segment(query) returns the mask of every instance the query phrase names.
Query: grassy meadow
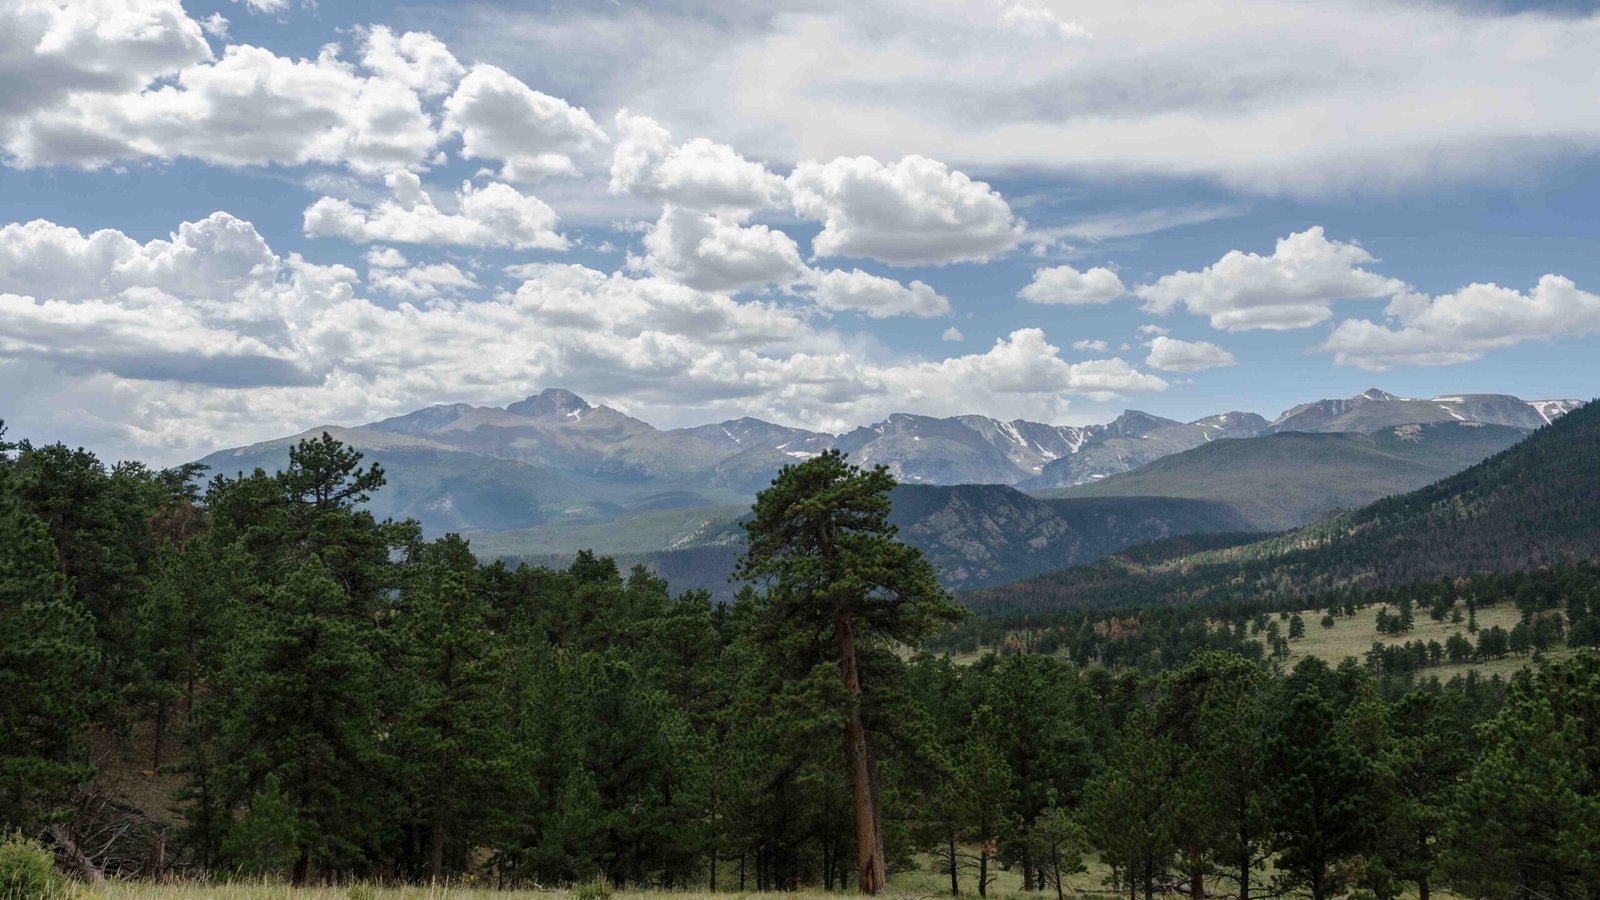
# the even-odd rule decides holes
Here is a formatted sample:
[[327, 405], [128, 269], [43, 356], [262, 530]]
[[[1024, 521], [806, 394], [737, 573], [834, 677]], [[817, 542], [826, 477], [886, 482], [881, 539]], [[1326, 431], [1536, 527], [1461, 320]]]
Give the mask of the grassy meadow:
[[[578, 900], [579, 894], [569, 890], [500, 890], [467, 884], [380, 887], [366, 884], [295, 888], [282, 883], [259, 882], [213, 883], [182, 883], [116, 882], [97, 892], [84, 890], [61, 898], [75, 900]], [[766, 893], [727, 891], [715, 893], [704, 891], [615, 891], [607, 900], [732, 900], [779, 896], [787, 900], [803, 900], [854, 896], [854, 891], [828, 893], [818, 889]], [[889, 900], [927, 900], [948, 895], [948, 884], [936, 873], [917, 872], [890, 877]], [[1065, 893], [1071, 896], [1110, 896], [1102, 869], [1093, 865], [1090, 872], [1070, 878]], [[1038, 900], [1053, 900], [1053, 891], [1022, 893], [1017, 874], [1003, 871], [988, 893], [991, 898], [1029, 897]], [[967, 880], [962, 888], [962, 897], [977, 897], [975, 886]], [[1435, 889], [1430, 896], [1435, 900], [1454, 900], [1455, 895]], [[1226, 895], [1228, 886], [1220, 884], [1210, 889]], [[1414, 889], [1401, 896], [1416, 897]]]
[[[74, 900], [265, 900], [288, 898], [295, 900], [474, 900], [481, 897], [502, 900], [599, 900], [592, 894], [564, 889], [497, 890], [492, 887], [463, 883], [444, 885], [401, 885], [386, 887], [365, 884], [295, 888], [278, 882], [192, 883], [159, 884], [141, 881], [118, 881], [97, 892], [84, 891], [74, 895]], [[779, 895], [786, 898], [843, 896], [840, 892], [829, 893], [815, 888], [792, 892], [741, 892], [732, 887], [716, 893], [700, 890], [668, 891], [663, 890], [615, 891], [606, 900], [730, 900], [734, 898]], [[901, 900], [948, 896], [948, 876], [929, 871], [913, 871], [891, 876], [889, 896]], [[1107, 870], [1095, 864], [1088, 872], [1069, 879], [1067, 893], [1102, 892]], [[1020, 873], [1000, 871], [989, 890], [990, 897], [1005, 897], [1020, 894]], [[978, 896], [972, 877], [965, 877], [962, 886], [964, 896]], [[1037, 891], [1030, 896], [1044, 897]]]
[[[1325, 609], [1305, 610], [1299, 612], [1306, 625], [1306, 637], [1289, 643], [1290, 656], [1280, 663], [1286, 671], [1305, 657], [1317, 657], [1335, 666], [1348, 657], [1362, 659], [1375, 642], [1390, 645], [1436, 640], [1442, 645], [1455, 633], [1462, 633], [1476, 645], [1476, 635], [1467, 632], [1466, 622], [1452, 624], [1449, 620], [1433, 621], [1424, 610], [1416, 610], [1413, 630], [1400, 636], [1377, 631], [1376, 618], [1380, 606], [1374, 605], [1358, 611], [1354, 618], [1338, 616], [1331, 628], [1320, 625]], [[1512, 654], [1502, 658], [1442, 664], [1418, 670], [1418, 677], [1436, 676], [1444, 681], [1474, 669], [1484, 676], [1496, 675], [1506, 677], [1532, 664], [1531, 656]], [[1477, 622], [1480, 630], [1499, 625], [1509, 632], [1520, 620], [1521, 614], [1513, 603], [1507, 601], [1477, 610]], [[949, 657], [958, 664], [969, 665], [994, 649], [986, 646], [975, 652], [952, 652]], [[1566, 646], [1558, 645], [1545, 652], [1548, 659], [1557, 660], [1573, 654]], [[1287, 623], [1280, 621], [1279, 628], [1287, 632]], [[1252, 639], [1266, 641], [1263, 635], [1252, 635]], [[1397, 610], [1389, 605], [1391, 614]]]
[[[1307, 627], [1304, 639], [1290, 642], [1291, 655], [1283, 666], [1288, 669], [1305, 656], [1316, 656], [1334, 666], [1347, 657], [1362, 659], [1375, 642], [1390, 645], [1437, 640], [1442, 646], [1454, 633], [1462, 633], [1476, 644], [1476, 636], [1467, 632], [1465, 621], [1457, 626], [1448, 620], [1434, 621], [1423, 608], [1416, 611], [1414, 629], [1402, 635], [1390, 635], [1379, 632], [1376, 627], [1377, 605], [1359, 610], [1354, 618], [1338, 616], [1330, 629], [1319, 624], [1324, 611], [1308, 610], [1301, 613]], [[1530, 656], [1512, 654], [1500, 659], [1467, 662], [1454, 664], [1448, 662], [1418, 671], [1419, 678], [1435, 674], [1443, 681], [1474, 668], [1484, 675], [1499, 674], [1503, 677], [1530, 665]], [[1520, 620], [1521, 614], [1513, 603], [1505, 601], [1478, 609], [1476, 619], [1480, 630], [1499, 625], [1509, 632]], [[1570, 653], [1563, 645], [1547, 651], [1548, 658], [1560, 658]], [[1387, 607], [1391, 613], [1396, 613], [1395, 607]]]

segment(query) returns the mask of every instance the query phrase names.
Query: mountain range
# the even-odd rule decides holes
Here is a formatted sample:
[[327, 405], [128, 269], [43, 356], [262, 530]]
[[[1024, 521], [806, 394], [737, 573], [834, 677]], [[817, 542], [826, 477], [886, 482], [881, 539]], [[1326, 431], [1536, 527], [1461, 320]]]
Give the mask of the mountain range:
[[[224, 472], [284, 458], [293, 441], [325, 431], [375, 456], [393, 458], [388, 470], [412, 487], [391, 511], [417, 516], [429, 529], [502, 530], [557, 519], [664, 506], [708, 505], [744, 500], [766, 485], [781, 466], [829, 448], [842, 449], [861, 465], [885, 464], [903, 484], [1008, 484], [1031, 490], [1082, 484], [1136, 468], [1163, 457], [1219, 440], [1290, 431], [1363, 433], [1401, 424], [1464, 421], [1532, 430], [1578, 404], [1575, 400], [1526, 401], [1503, 395], [1473, 395], [1414, 401], [1373, 390], [1346, 400], [1325, 400], [1293, 408], [1271, 422], [1254, 413], [1228, 412], [1184, 423], [1131, 409], [1109, 423], [1083, 426], [1053, 425], [972, 415], [941, 418], [901, 413], [837, 436], [745, 418], [689, 428], [661, 430], [610, 407], [592, 405], [570, 391], [553, 388], [507, 406], [440, 405], [355, 427], [321, 426], [301, 434], [216, 453], [200, 460]], [[505, 498], [526, 501], [524, 514], [474, 493], [489, 481], [503, 483]], [[494, 472], [492, 478], [463, 477], [456, 454], [474, 458]], [[398, 472], [416, 466], [440, 468], [438, 477]]]
[[938, 418], [904, 413], [837, 435], [745, 418], [667, 431], [562, 389], [550, 389], [507, 406], [441, 405], [354, 427], [323, 426], [297, 435], [212, 454], [201, 461], [222, 472], [281, 467], [294, 441], [326, 431], [383, 466], [389, 484], [370, 501], [376, 515], [417, 518], [427, 533], [463, 532], [482, 555], [553, 560], [587, 547], [668, 567], [711, 573], [692, 581], [721, 584], [720, 561], [738, 535], [734, 522], [780, 467], [835, 447], [861, 465], [885, 464], [902, 482], [895, 514], [903, 535], [939, 561], [952, 588], [994, 584], [1094, 559], [1143, 540], [1190, 533], [1282, 530], [1444, 477], [1513, 444], [1534, 428], [1581, 405], [1571, 400], [1529, 401], [1502, 395], [1465, 395], [1416, 400], [1371, 390], [1351, 398], [1302, 404], [1269, 421], [1254, 413], [1228, 412], [1185, 423], [1131, 410], [1104, 425], [1066, 426], [972, 415]]
[[1351, 589], [1393, 587], [1490, 572], [1509, 572], [1594, 559], [1600, 543], [1600, 406], [1590, 405], [1572, 411], [1518, 443], [1484, 461], [1420, 489], [1389, 497], [1299, 529], [1263, 538], [1216, 540], [1198, 551], [1190, 541], [1148, 545], [1108, 559], [969, 595], [969, 605], [981, 610], [1036, 611], [1093, 607], [1314, 597]]
[[1370, 432], [1281, 432], [1248, 439], [1215, 442], [1157, 459], [1138, 468], [1086, 483], [1040, 492], [1045, 497], [1178, 497], [1218, 502], [1231, 507], [1254, 531], [1278, 531], [1306, 525], [1337, 509], [1361, 506], [1383, 497], [1416, 489], [1452, 474], [1522, 440], [1529, 432], [1512, 426], [1453, 420], [1389, 426]]

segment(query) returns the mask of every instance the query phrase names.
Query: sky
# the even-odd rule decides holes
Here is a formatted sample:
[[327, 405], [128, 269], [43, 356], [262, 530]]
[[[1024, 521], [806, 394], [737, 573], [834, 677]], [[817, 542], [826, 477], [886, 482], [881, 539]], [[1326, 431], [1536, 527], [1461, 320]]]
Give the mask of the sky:
[[1183, 420], [1235, 409], [1274, 415], [1296, 403], [1378, 387], [1407, 397], [1476, 392], [1588, 400], [1600, 370], [1600, 14], [1593, 3], [1236, 0], [1099, 3], [1070, 0], [826, 0], [763, 4], [687, 0], [418, 4], [292, 0], [0, 0], [0, 415], [12, 440], [57, 441], [164, 466], [324, 424], [359, 424], [437, 403], [502, 404], [560, 386], [667, 428], [747, 415], [834, 432], [900, 412], [1087, 424], [1132, 408]]

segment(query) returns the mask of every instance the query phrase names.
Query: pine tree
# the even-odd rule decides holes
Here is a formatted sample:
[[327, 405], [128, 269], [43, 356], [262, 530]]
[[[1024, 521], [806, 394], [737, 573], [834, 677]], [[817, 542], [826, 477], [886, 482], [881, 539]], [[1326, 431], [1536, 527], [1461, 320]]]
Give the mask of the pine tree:
[[[1297, 665], [1296, 674], [1304, 684], [1285, 698], [1284, 716], [1269, 743], [1270, 771], [1276, 785], [1277, 830], [1282, 849], [1277, 862], [1282, 888], [1306, 890], [1314, 900], [1323, 900], [1342, 890], [1339, 864], [1364, 852], [1370, 844], [1372, 823], [1367, 792], [1372, 776], [1372, 762], [1357, 749], [1343, 726], [1333, 700], [1324, 694], [1329, 681], [1320, 675], [1326, 668], [1313, 657]], [[1294, 679], [1285, 684], [1295, 688]]]
[[1170, 786], [1172, 819], [1184, 857], [1192, 893], [1212, 873], [1236, 882], [1240, 900], [1250, 900], [1253, 872], [1272, 852], [1267, 813], [1270, 803], [1263, 772], [1265, 728], [1263, 694], [1267, 673], [1243, 658], [1230, 653], [1202, 652], [1164, 679], [1160, 703], [1162, 734], [1177, 744], [1176, 770]]
[[1002, 753], [999, 740], [1000, 722], [994, 711], [985, 706], [974, 711], [965, 739], [957, 750], [956, 777], [962, 786], [960, 794], [967, 803], [963, 816], [965, 834], [969, 842], [977, 846], [976, 875], [979, 897], [986, 897], [997, 874], [997, 858], [1002, 837], [1014, 831], [1013, 811], [1016, 793], [1013, 774]]
[[73, 788], [92, 774], [81, 738], [88, 716], [96, 657], [93, 624], [88, 614], [71, 599], [61, 574], [56, 551], [42, 522], [21, 508], [11, 490], [9, 449], [0, 426], [0, 833], [16, 827], [33, 831], [49, 820]]
[[301, 851], [301, 824], [275, 775], [267, 775], [262, 788], [253, 795], [239, 820], [230, 830], [222, 851], [239, 871], [250, 876], [262, 878], [280, 878], [290, 873]]
[[894, 527], [888, 523], [889, 497], [894, 481], [882, 465], [868, 472], [848, 464], [839, 451], [828, 451], [797, 466], [785, 466], [771, 486], [758, 495], [747, 530], [749, 545], [738, 571], [746, 580], [771, 582], [766, 593], [765, 625], [781, 643], [795, 635], [831, 634], [843, 696], [845, 761], [852, 789], [857, 844], [859, 886], [862, 893], [877, 894], [886, 890], [886, 869], [877, 773], [861, 709], [873, 687], [862, 678], [861, 653], [894, 644], [916, 644], [944, 622], [954, 621], [960, 615], [937, 582], [935, 570], [915, 548], [894, 540]]
[[1471, 760], [1471, 724], [1459, 694], [1435, 694], [1418, 691], [1406, 695], [1397, 702], [1388, 718], [1390, 738], [1379, 760], [1377, 796], [1383, 799], [1376, 852], [1384, 872], [1397, 880], [1416, 884], [1420, 900], [1427, 900], [1440, 871], [1440, 835], [1448, 819], [1454, 790]]
[[1086, 871], [1082, 857], [1089, 844], [1086, 833], [1067, 811], [1058, 806], [1050, 805], [1040, 815], [1031, 832], [1032, 857], [1037, 860], [1043, 874], [1043, 880], [1055, 889], [1057, 900], [1064, 900], [1065, 880], [1067, 876]]
[[471, 580], [477, 565], [465, 541], [451, 534], [424, 547], [419, 561], [402, 592], [398, 627], [403, 669], [398, 720], [394, 729], [395, 754], [406, 762], [400, 773], [415, 794], [415, 815], [427, 825], [430, 879], [437, 882], [443, 875], [447, 842], [466, 847], [474, 846], [487, 804], [497, 787], [490, 763], [499, 740], [498, 725], [508, 719], [499, 694], [502, 656], [489, 626], [490, 606]]
[[1175, 798], [1170, 785], [1177, 763], [1175, 747], [1164, 738], [1155, 712], [1147, 708], [1135, 712], [1121, 740], [1115, 759], [1095, 777], [1086, 791], [1084, 817], [1089, 825], [1092, 840], [1106, 862], [1126, 874], [1130, 884], [1138, 886], [1147, 900], [1155, 896], [1156, 883], [1180, 849], [1171, 813]]
[[1484, 730], [1486, 745], [1460, 790], [1445, 831], [1445, 870], [1455, 890], [1474, 896], [1571, 897], [1600, 895], [1600, 659], [1582, 655], [1516, 680], [1504, 708]]
[[287, 799], [300, 842], [293, 872], [295, 883], [304, 883], [314, 867], [346, 865], [356, 859], [378, 820], [377, 804], [383, 797], [373, 773], [380, 763], [372, 719], [378, 709], [378, 665], [371, 619], [352, 616], [349, 597], [314, 556], [291, 574], [269, 597], [269, 606], [243, 634], [219, 697], [222, 745], [234, 797], [242, 802], [262, 789], [268, 776], [276, 776]]

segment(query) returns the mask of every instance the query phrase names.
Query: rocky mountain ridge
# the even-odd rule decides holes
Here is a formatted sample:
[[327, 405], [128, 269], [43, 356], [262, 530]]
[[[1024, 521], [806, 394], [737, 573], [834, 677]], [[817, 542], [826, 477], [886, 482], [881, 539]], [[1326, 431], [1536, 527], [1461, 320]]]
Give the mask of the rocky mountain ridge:
[[395, 489], [384, 492], [378, 513], [416, 517], [428, 531], [502, 531], [566, 521], [596, 521], [631, 511], [747, 503], [782, 466], [836, 447], [862, 465], [884, 464], [905, 484], [1000, 484], [1033, 491], [1088, 484], [1215, 441], [1291, 431], [1367, 433], [1409, 423], [1477, 422], [1530, 430], [1579, 405], [1567, 400], [1526, 401], [1502, 395], [1459, 395], [1416, 401], [1372, 389], [1349, 399], [1316, 401], [1286, 411], [1271, 423], [1255, 413], [1233, 411], [1182, 422], [1131, 409], [1106, 424], [1072, 426], [969, 415], [942, 418], [904, 413], [837, 435], [746, 418], [664, 431], [611, 407], [591, 404], [570, 390], [551, 388], [505, 407], [459, 404], [439, 405], [355, 427], [320, 426], [298, 435], [212, 454], [201, 461], [222, 472], [281, 466], [290, 445], [300, 437], [328, 431], [383, 464]]

